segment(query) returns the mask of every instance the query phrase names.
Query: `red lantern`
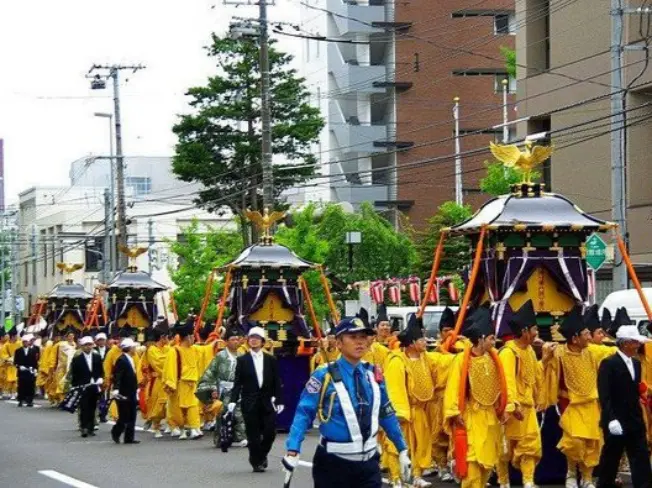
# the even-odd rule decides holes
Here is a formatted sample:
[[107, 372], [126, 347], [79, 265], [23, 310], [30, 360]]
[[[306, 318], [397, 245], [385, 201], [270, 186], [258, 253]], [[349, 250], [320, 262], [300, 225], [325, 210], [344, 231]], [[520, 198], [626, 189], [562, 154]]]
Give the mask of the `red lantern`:
[[449, 296], [451, 301], [454, 302], [458, 302], [459, 300], [459, 292], [454, 282], [453, 281], [449, 281], [448, 286]]
[[415, 279], [410, 281], [409, 286], [410, 300], [416, 304], [418, 304], [420, 300], [421, 291], [420, 286], [420, 282]]
[[376, 281], [371, 284], [370, 291], [372, 300], [378, 305], [384, 303], [384, 283], [381, 281]]
[[401, 295], [400, 284], [395, 282], [390, 285], [389, 290], [389, 298], [392, 303], [396, 304], [400, 304], [401, 299]]

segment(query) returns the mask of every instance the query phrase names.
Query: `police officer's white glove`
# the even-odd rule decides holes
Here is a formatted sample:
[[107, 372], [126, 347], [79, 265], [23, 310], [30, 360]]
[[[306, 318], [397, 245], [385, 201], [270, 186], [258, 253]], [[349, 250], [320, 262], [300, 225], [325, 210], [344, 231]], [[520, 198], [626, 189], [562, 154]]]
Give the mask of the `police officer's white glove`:
[[404, 450], [399, 453], [399, 462], [402, 480], [409, 483], [411, 479], [412, 467], [411, 461], [408, 454], [408, 450]]
[[300, 458], [298, 454], [293, 456], [286, 454], [282, 459], [281, 463], [284, 471], [287, 472], [293, 472], [296, 467], [298, 466]]
[[118, 399], [120, 397], [119, 390], [112, 390], [110, 395], [111, 399]]
[[103, 378], [98, 378], [98, 379], [94, 381], [94, 384], [98, 386], [100, 386], [104, 383]]
[[227, 405], [227, 409], [229, 413], [233, 413], [236, 407], [236, 404], [232, 402]]
[[20, 367], [19, 365], [19, 370], [22, 371], [26, 371], [27, 369], [26, 367], [21, 365]]
[[608, 429], [610, 433], [611, 434], [615, 436], [622, 436], [624, 432], [622, 427], [619, 421], [617, 420], [612, 420], [608, 425]]

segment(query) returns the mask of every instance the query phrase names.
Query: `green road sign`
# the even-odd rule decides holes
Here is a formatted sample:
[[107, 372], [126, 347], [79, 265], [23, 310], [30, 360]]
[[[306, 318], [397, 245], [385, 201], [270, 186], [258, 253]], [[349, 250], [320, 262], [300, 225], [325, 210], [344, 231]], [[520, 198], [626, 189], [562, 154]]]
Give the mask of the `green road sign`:
[[606, 253], [607, 245], [601, 237], [594, 233], [586, 240], [586, 263], [595, 271], [599, 270], [604, 264], [606, 260]]

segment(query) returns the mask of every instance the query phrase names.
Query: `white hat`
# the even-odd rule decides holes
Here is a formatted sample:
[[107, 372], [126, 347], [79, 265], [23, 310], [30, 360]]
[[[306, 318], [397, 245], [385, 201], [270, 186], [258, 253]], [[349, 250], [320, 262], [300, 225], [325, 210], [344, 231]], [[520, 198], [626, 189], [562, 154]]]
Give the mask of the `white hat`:
[[84, 336], [79, 340], [79, 344], [82, 346], [90, 344], [94, 344], [94, 341], [92, 337], [88, 336]]
[[32, 334], [28, 333], [23, 336], [22, 339], [23, 342], [27, 342], [31, 341], [34, 337]]
[[124, 338], [120, 344], [120, 348], [124, 350], [125, 349], [130, 349], [136, 346], [136, 343], [130, 338]]
[[105, 340], [107, 339], [107, 335], [104, 333], [99, 333], [95, 336], [95, 340]]
[[263, 328], [259, 327], [252, 327], [249, 331], [248, 333], [248, 337], [257, 336], [264, 340], [265, 340], [265, 332]]
[[641, 343], [645, 343], [650, 342], [650, 339], [640, 334], [637, 326], [633, 325], [619, 327], [616, 334], [616, 338], [618, 339], [634, 341]]

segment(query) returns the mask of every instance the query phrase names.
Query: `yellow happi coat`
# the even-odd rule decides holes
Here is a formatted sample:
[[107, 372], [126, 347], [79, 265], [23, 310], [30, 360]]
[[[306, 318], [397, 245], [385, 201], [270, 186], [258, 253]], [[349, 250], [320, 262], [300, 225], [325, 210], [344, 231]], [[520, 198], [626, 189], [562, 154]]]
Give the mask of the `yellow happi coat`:
[[387, 359], [389, 355], [390, 351], [386, 346], [374, 340], [371, 344], [367, 353], [363, 356], [362, 360], [380, 368], [384, 368]]
[[558, 446], [569, 462], [569, 471], [573, 465], [579, 465], [584, 477], [588, 477], [592, 468], [598, 465], [603, 441], [600, 425], [600, 412], [597, 383], [598, 369], [602, 360], [616, 352], [616, 348], [592, 344], [578, 352], [572, 352], [566, 344], [556, 348], [552, 358], [544, 363], [545, 399], [546, 406], [560, 404], [561, 415], [559, 424], [563, 434]]
[[195, 395], [195, 391], [199, 380], [199, 367], [200, 359], [198, 349], [191, 346], [180, 345], [172, 347], [167, 355], [163, 373], [163, 384], [168, 392], [169, 406], [179, 426], [184, 426], [190, 429], [199, 429], [200, 425], [199, 408], [199, 402]]
[[[467, 461], [469, 466], [467, 477], [462, 480], [461, 488], [484, 488], [493, 470], [498, 463], [501, 450], [501, 427], [497, 412], [501, 393], [500, 375], [498, 365], [488, 353], [478, 356], [470, 355], [468, 365], [468, 375], [464, 409], [460, 406], [460, 389], [463, 381], [464, 353], [456, 355], [450, 368], [444, 399], [444, 427], [449, 435], [453, 434], [453, 419], [461, 414], [465, 426], [468, 440]], [[513, 412], [513, 405], [507, 403], [506, 412]]]
[[50, 357], [52, 352], [55, 348], [53, 341], [49, 340], [45, 344], [41, 350], [39, 359], [38, 370], [38, 374], [35, 386], [45, 388], [48, 381], [49, 371]]
[[503, 451], [498, 469], [500, 484], [509, 484], [509, 477], [508, 466], [509, 462], [522, 471], [524, 483], [534, 483], [534, 471], [542, 456], [542, 446], [540, 432], [536, 414], [537, 406], [541, 406], [544, 400], [543, 389], [543, 365], [536, 359], [536, 354], [531, 346], [524, 348], [520, 347], [515, 341], [509, 341], [500, 351], [499, 356], [505, 372], [506, 383], [509, 402], [514, 404], [516, 410], [524, 417], [521, 421], [512, 415], [504, 426], [504, 432]]
[[22, 347], [22, 343], [15, 338], [14, 341], [5, 343], [0, 351], [0, 359], [4, 364], [6, 368], [5, 373], [5, 382], [7, 390], [14, 392], [16, 391], [17, 381], [17, 368], [13, 365], [15, 352]]
[[443, 427], [444, 421], [444, 396], [449, 376], [449, 370], [456, 355], [447, 353], [434, 351], [427, 353], [433, 368], [434, 374], [434, 393], [431, 405], [430, 416], [432, 432], [432, 452], [433, 458], [437, 467], [442, 468], [446, 467], [448, 459], [449, 441], [449, 437]]
[[165, 418], [166, 410], [167, 395], [163, 387], [163, 373], [169, 346], [159, 346], [155, 344], [148, 348], [142, 361], [141, 369], [147, 368], [147, 418], [152, 421], [155, 427], [159, 426], [161, 421]]
[[[432, 428], [431, 421], [434, 392], [434, 366], [428, 355], [422, 354], [416, 359], [409, 358], [403, 351], [397, 350], [390, 353], [387, 359], [385, 374], [388, 395], [400, 421], [403, 432], [408, 444], [413, 467], [413, 473], [414, 477], [421, 477], [423, 470], [432, 466]], [[391, 457], [388, 461], [392, 481], [399, 479], [398, 454], [393, 444], [387, 442], [386, 447]]]

